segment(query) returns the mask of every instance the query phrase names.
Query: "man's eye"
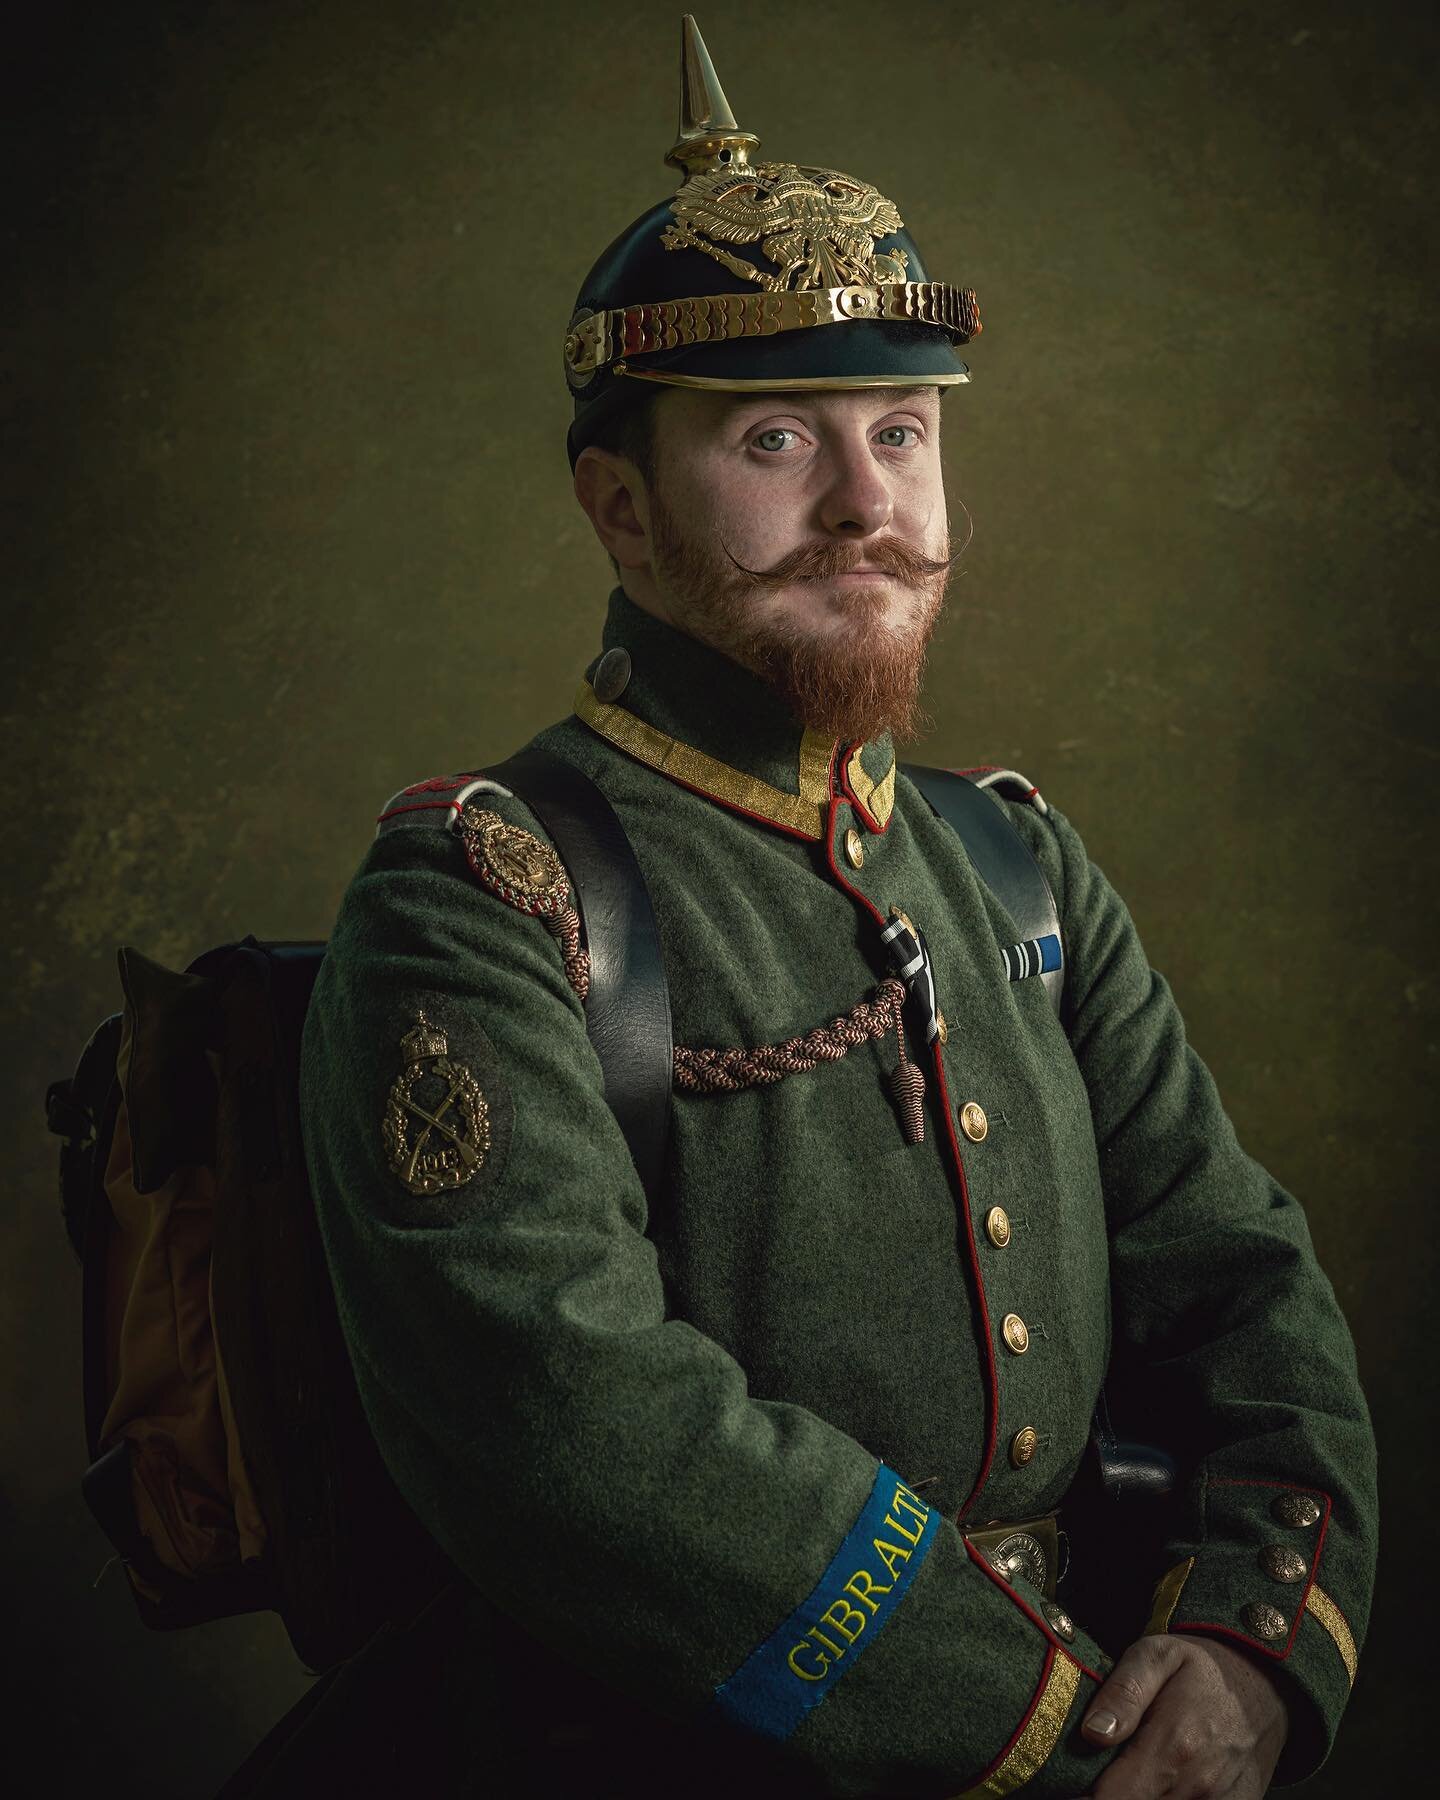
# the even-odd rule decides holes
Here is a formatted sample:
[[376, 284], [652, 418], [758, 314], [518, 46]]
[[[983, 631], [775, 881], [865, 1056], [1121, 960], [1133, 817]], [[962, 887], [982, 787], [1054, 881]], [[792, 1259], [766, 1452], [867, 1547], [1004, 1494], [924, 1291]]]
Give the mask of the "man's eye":
[[[877, 434], [886, 448], [909, 449], [917, 446], [921, 435], [918, 428], [908, 425], [896, 425], [883, 428]], [[756, 434], [751, 444], [771, 453], [781, 452], [789, 446], [782, 440], [797, 438], [799, 434], [791, 428], [773, 427]], [[908, 433], [910, 437], [908, 442], [904, 435]]]

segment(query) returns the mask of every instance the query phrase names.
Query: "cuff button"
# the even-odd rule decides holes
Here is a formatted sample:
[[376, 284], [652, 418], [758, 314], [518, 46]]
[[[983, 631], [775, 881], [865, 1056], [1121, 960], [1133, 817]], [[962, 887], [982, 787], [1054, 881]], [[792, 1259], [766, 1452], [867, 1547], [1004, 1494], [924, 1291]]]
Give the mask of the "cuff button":
[[1264, 1639], [1274, 1639], [1285, 1635], [1288, 1629], [1288, 1622], [1284, 1614], [1268, 1603], [1251, 1602], [1242, 1609], [1241, 1617], [1248, 1631], [1255, 1636]]
[[1259, 1562], [1263, 1571], [1275, 1581], [1289, 1583], [1300, 1581], [1308, 1572], [1308, 1561], [1297, 1551], [1288, 1547], [1274, 1544], [1264, 1546], [1259, 1553]]
[[1320, 1507], [1312, 1497], [1306, 1494], [1288, 1492], [1279, 1496], [1272, 1502], [1271, 1511], [1273, 1516], [1284, 1525], [1298, 1528], [1313, 1525], [1320, 1517]]
[[1073, 1621], [1065, 1610], [1056, 1603], [1043, 1600], [1041, 1610], [1047, 1622], [1058, 1637], [1067, 1642], [1073, 1641], [1075, 1634], [1075, 1627]]

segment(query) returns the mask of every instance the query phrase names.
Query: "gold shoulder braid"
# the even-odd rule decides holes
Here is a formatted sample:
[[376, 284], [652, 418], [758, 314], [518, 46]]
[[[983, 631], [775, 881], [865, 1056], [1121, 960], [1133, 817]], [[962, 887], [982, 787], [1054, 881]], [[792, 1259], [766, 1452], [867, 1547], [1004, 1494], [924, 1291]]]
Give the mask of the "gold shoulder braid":
[[564, 866], [557, 854], [525, 828], [508, 823], [497, 813], [468, 802], [462, 809], [455, 824], [472, 871], [483, 884], [517, 910], [540, 917], [561, 945], [567, 979], [582, 1004], [587, 1000], [590, 978], [589, 952], [580, 946], [580, 924]]

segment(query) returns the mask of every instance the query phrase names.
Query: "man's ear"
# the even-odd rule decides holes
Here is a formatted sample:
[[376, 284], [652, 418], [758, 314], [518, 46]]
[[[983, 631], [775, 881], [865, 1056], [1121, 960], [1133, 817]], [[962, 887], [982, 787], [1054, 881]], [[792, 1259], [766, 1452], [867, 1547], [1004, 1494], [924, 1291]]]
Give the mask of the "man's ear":
[[605, 551], [624, 569], [648, 568], [650, 561], [649, 507], [643, 480], [634, 465], [627, 459], [589, 445], [580, 454], [573, 473], [576, 499], [587, 515]]

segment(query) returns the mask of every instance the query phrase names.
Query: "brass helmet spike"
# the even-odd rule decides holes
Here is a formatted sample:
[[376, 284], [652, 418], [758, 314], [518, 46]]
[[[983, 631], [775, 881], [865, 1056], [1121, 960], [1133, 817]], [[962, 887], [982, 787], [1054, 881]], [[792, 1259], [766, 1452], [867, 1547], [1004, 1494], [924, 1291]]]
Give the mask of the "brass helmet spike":
[[684, 170], [686, 181], [695, 174], [721, 168], [747, 165], [751, 149], [758, 149], [760, 141], [754, 134], [740, 130], [716, 75], [715, 69], [692, 14], [682, 17], [681, 82], [679, 137], [664, 159], [667, 164]]

